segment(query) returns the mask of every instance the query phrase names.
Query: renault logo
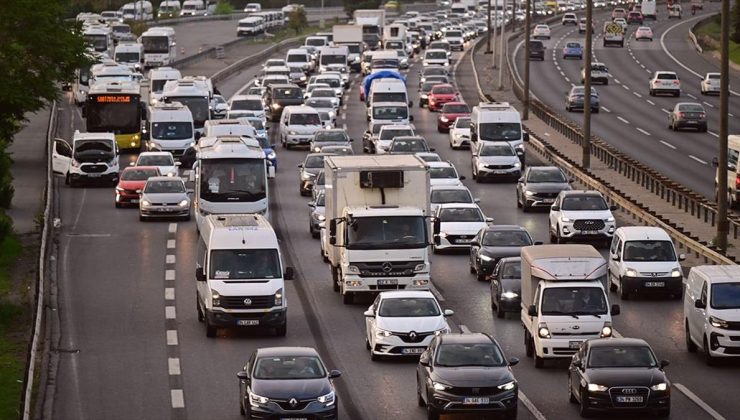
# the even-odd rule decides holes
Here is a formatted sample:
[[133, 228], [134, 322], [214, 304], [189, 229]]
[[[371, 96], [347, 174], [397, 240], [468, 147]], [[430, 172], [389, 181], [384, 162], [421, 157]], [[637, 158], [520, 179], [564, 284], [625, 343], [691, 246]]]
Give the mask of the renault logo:
[[296, 407], [298, 405], [298, 401], [294, 398], [291, 398], [289, 401], [290, 406], [292, 407]]
[[243, 301], [246, 306], [250, 306], [252, 304], [252, 300], [249, 298], [245, 298], [244, 301]]
[[637, 393], [637, 389], [633, 388], [626, 388], [622, 390], [623, 395], [624, 394], [635, 394]]
[[415, 340], [417, 337], [417, 333], [415, 331], [411, 331], [409, 334], [410, 339]]
[[389, 262], [385, 262], [383, 263], [382, 263], [381, 267], [384, 272], [387, 273], [391, 272], [393, 268], [392, 264]]

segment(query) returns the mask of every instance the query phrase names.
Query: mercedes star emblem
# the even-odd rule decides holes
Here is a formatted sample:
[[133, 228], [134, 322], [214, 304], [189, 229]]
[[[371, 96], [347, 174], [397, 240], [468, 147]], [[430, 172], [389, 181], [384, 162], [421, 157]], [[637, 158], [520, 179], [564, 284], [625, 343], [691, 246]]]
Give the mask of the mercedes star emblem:
[[391, 271], [393, 267], [391, 263], [389, 262], [383, 262], [381, 266], [382, 270], [386, 273], [388, 273]]

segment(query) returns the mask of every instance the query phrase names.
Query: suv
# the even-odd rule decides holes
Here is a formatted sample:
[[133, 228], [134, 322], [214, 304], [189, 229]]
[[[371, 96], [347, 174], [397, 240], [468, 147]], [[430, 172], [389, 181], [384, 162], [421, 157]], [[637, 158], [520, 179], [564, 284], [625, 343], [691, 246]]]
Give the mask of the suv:
[[609, 206], [599, 191], [573, 190], [571, 191], [561, 191], [550, 210], [549, 223], [550, 239], [551, 243], [564, 243], [568, 240], [579, 239], [590, 240], [594, 239], [601, 240], [606, 246], [610, 244], [616, 228], [616, 223], [612, 211], [616, 210], [617, 206]]
[[[591, 62], [591, 79], [592, 83], [603, 83], [604, 85], [608, 85], [608, 80], [609, 74], [608, 69], [603, 63], [597, 62]], [[585, 85], [585, 68], [581, 68], [581, 83]]]
[[680, 97], [681, 89], [680, 81], [676, 73], [671, 71], [656, 71], [654, 75], [649, 82], [649, 92], [650, 96], [655, 96], [660, 93], [667, 93], [671, 94], [675, 97]]
[[[577, 110], [585, 111], [585, 100], [586, 92], [584, 86], [573, 86], [566, 96], [566, 103], [565, 107], [566, 111], [571, 112]], [[598, 113], [600, 108], [600, 102], [599, 95], [595, 88], [591, 87], [591, 98], [590, 107], [592, 113]]]
[[564, 172], [556, 166], [531, 166], [525, 169], [524, 175], [518, 181], [516, 191], [517, 207], [522, 208], [525, 213], [531, 208], [551, 206], [560, 192], [563, 191], [571, 190], [571, 180], [567, 178]]
[[277, 84], [267, 87], [265, 92], [263, 101], [267, 110], [270, 122], [275, 122], [279, 121], [284, 108], [291, 105], [301, 105], [303, 102], [303, 94], [301, 88], [293, 84]]
[[529, 58], [530, 60], [537, 59], [541, 61], [545, 61], [545, 51], [546, 47], [545, 47], [543, 42], [539, 40], [530, 40]]
[[578, 25], [578, 19], [575, 13], [566, 13], [565, 15], [564, 13], [562, 20], [562, 24], [563, 26], [568, 25]]

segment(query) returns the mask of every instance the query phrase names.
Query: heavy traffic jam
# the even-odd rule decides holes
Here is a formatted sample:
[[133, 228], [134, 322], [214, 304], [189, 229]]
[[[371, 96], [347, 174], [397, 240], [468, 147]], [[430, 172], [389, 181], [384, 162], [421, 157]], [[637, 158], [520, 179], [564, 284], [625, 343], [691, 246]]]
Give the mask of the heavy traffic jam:
[[[207, 75], [185, 75], [174, 66], [177, 58], [176, 28], [152, 25], [137, 37], [123, 21], [123, 11], [79, 16], [93, 65], [79, 70], [68, 88], [70, 101], [79, 106], [87, 129], [76, 131], [70, 140], [54, 139], [52, 165], [67, 188], [108, 187], [115, 212], [137, 213], [143, 230], [160, 221], [181, 221], [180, 228], [194, 231], [191, 287], [197, 296], [194, 309], [209, 341], [237, 328], [288, 336], [288, 311], [293, 301], [286, 281], [305, 281], [275, 223], [282, 209], [276, 203], [275, 179], [295, 180], [297, 191], [278, 190], [282, 201], [305, 201], [304, 234], [314, 237], [316, 264], [325, 266], [325, 276], [314, 281], [329, 284], [341, 304], [365, 306], [363, 339], [368, 358], [380, 364], [398, 358], [416, 362], [416, 397], [430, 420], [457, 413], [515, 419], [521, 410], [516, 364], [565, 370], [557, 394], [577, 405], [581, 417], [603, 412], [644, 411], [663, 418], [670, 415], [672, 386], [667, 361], [653, 350], [648, 340], [620, 336], [612, 322], [623, 310], [615, 299], [682, 299], [685, 347], [711, 365], [719, 359], [740, 355], [740, 271], [732, 266], [695, 266], [684, 272], [681, 255], [664, 229], [621, 223], [617, 209], [599, 191], [583, 189], [560, 168], [547, 165], [526, 146], [530, 140], [519, 111], [509, 102], [472, 102], [461, 94], [455, 72], [478, 38], [487, 35], [486, 2], [465, 1], [441, 5], [433, 12], [408, 12], [391, 18], [384, 9], [356, 10], [351, 20], [305, 38], [302, 43], [264, 61], [255, 77], [227, 98]], [[338, 418], [340, 403], [335, 386], [342, 373], [325, 364], [319, 351], [309, 346], [260, 347], [235, 368], [239, 392], [233, 403], [246, 418]], [[470, 269], [459, 274], [461, 288], [471, 281], [489, 283], [491, 316], [523, 326], [525, 361], [508, 356], [497, 335], [461, 329], [453, 308], [446, 308], [431, 273], [439, 254], [452, 254]], [[613, 20], [603, 26], [603, 44], [622, 44], [628, 24], [638, 24], [637, 35], [652, 41], [652, 33], [642, 20], [655, 17], [655, 0], [639, 3], [605, 2], [597, 6], [614, 7]], [[239, 37], [255, 37], [285, 24], [289, 11], [273, 11], [251, 3], [235, 29]], [[543, 220], [547, 232], [531, 231], [527, 225], [497, 223], [477, 196], [506, 203]], [[670, 128], [708, 130], [702, 104], [681, 102], [670, 116]], [[561, 21], [586, 30], [580, 2], [534, 3], [533, 14], [540, 16], [566, 12]], [[493, 26], [524, 21], [523, 8], [493, 2]], [[681, 92], [674, 73], [659, 70], [650, 81], [650, 94]], [[206, 2], [165, 0], [169, 15], [207, 14]], [[544, 23], [532, 26], [532, 59], [545, 59], [541, 38], [550, 39], [550, 27]], [[511, 184], [509, 196], [474, 194], [469, 183], [482, 184]], [[583, 110], [584, 86], [574, 86], [566, 98], [566, 110]], [[563, 57], [584, 60], [581, 42], [567, 42]], [[593, 63], [591, 78], [609, 83], [600, 63]], [[284, 163], [281, 155], [299, 156], [299, 168]], [[462, 157], [470, 166], [456, 167], [449, 156]], [[681, 18], [680, 4], [667, 16]], [[599, 97], [594, 93], [593, 112], [599, 112]], [[132, 13], [152, 13], [150, 4]], [[707, 74], [706, 92], [716, 88]]]

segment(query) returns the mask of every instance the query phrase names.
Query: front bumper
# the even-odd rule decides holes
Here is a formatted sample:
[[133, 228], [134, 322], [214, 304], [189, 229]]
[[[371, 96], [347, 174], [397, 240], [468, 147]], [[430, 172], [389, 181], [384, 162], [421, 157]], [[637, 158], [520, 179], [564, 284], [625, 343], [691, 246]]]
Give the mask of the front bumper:
[[409, 277], [395, 277], [391, 278], [375, 277], [360, 277], [359, 275], [345, 274], [342, 279], [345, 292], [358, 293], [374, 293], [389, 290], [430, 290], [430, 273], [419, 273]]
[[[244, 400], [243, 403], [245, 407], [249, 407], [248, 411], [251, 419], [269, 420], [278, 419], [301, 419], [324, 420], [333, 420], [338, 418], [337, 413], [337, 404], [335, 396], [335, 403], [327, 407], [317, 401], [312, 401], [302, 409], [298, 410], [292, 410], [283, 409], [279, 403], [271, 400], [268, 404], [255, 406], [250, 404], [249, 396], [243, 396]], [[288, 408], [290, 403], [287, 401], [280, 401]]]
[[483, 167], [484, 168], [477, 168], [477, 177], [483, 179], [508, 178], [514, 178], [518, 179], [521, 175], [521, 171], [520, 168], [500, 169], [491, 169]]
[[456, 136], [452, 136], [451, 140], [452, 146], [457, 147], [470, 146], [470, 138], [468, 137]]
[[[453, 234], [451, 235], [439, 236], [439, 245], [435, 245], [435, 249], [439, 250], [452, 249], [470, 249], [471, 245], [470, 242], [474, 238], [475, 234], [463, 235], [468, 237], [467, 238], [457, 239], [450, 239], [449, 236], [453, 236], [458, 237], [462, 235]], [[459, 240], [463, 240], [468, 242], [456, 242]]]
[[608, 411], [612, 410], [620, 412], [627, 411], [638, 411], [647, 410], [666, 409], [670, 407], [670, 391], [653, 391], [647, 390], [647, 395], [641, 395], [647, 400], [640, 403], [620, 403], [616, 400], [621, 388], [635, 388], [641, 391], [646, 388], [637, 386], [633, 387], [625, 386], [627, 387], [613, 387], [605, 392], [593, 392], [585, 391], [584, 397], [585, 403], [589, 409], [599, 411]]
[[376, 337], [374, 345], [371, 351], [376, 355], [389, 356], [418, 356], [426, 349], [435, 335], [432, 333], [417, 343], [405, 342], [399, 336], [393, 335], [386, 337], [378, 338]]
[[536, 194], [531, 196], [524, 194], [525, 200], [524, 198], [525, 203], [524, 204], [528, 207], [551, 207], [555, 200], [555, 197], [538, 197]]
[[707, 330], [709, 341], [708, 343], [710, 352], [713, 357], [736, 357], [740, 356], [740, 331], [736, 330], [730, 330], [717, 328], [710, 325]]
[[144, 218], [158, 218], [181, 217], [185, 217], [189, 216], [190, 212], [190, 207], [183, 208], [178, 206], [152, 206], [144, 207], [140, 206], [140, 216]]
[[309, 145], [314, 134], [299, 134], [297, 135], [287, 135], [285, 138], [287, 144], [294, 145]]
[[[438, 410], [442, 413], [465, 413], [478, 414], [485, 413], [502, 412], [516, 409], [518, 401], [518, 389], [515, 387], [514, 389], [497, 393], [492, 395], [474, 395], [462, 396], [443, 391], [434, 390], [429, 397], [428, 405]], [[477, 398], [489, 398], [489, 404], [465, 404], [465, 400], [470, 397]]]
[[117, 183], [119, 178], [119, 172], [97, 173], [75, 172], [70, 172], [70, 180], [77, 182], [100, 183]]
[[287, 308], [277, 308], [266, 312], [262, 311], [244, 312], [227, 312], [207, 310], [206, 315], [209, 324], [218, 327], [242, 327], [246, 326], [269, 327], [278, 327], [286, 324], [287, 320]]
[[535, 338], [535, 352], [537, 356], [548, 359], [552, 359], [571, 358], [579, 349], [583, 341], [591, 339], [599, 338], [600, 332], [594, 332], [593, 335], [569, 336], [562, 338]]
[[630, 293], [661, 293], [677, 295], [682, 293], [683, 283], [682, 277], [629, 277], [623, 276], [620, 284]]
[[117, 191], [115, 195], [115, 202], [121, 205], [138, 205], [140, 196], [138, 193], [125, 191], [121, 192]]
[[569, 239], [581, 239], [586, 240], [597, 239], [611, 239], [616, 228], [614, 222], [606, 222], [603, 229], [592, 231], [583, 231], [574, 229], [572, 222], [568, 223], [561, 223], [560, 230], [560, 236]]

